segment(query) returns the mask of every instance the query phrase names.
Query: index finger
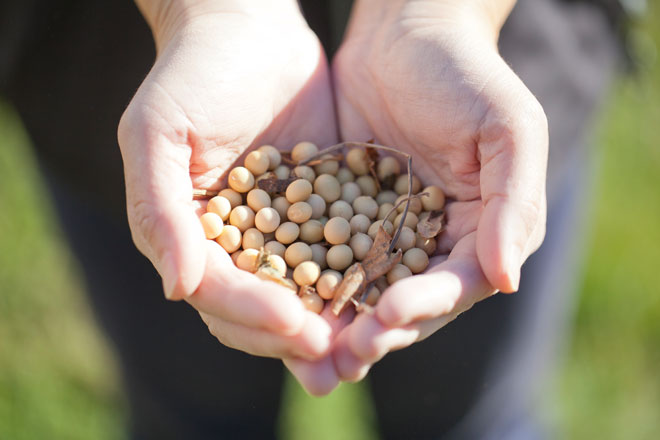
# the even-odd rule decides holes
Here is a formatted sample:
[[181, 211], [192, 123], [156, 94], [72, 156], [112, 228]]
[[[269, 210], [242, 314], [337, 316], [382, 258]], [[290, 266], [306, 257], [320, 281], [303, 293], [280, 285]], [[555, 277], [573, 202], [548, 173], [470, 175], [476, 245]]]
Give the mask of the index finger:
[[251, 274], [235, 267], [229, 256], [216, 242], [207, 240], [205, 248], [206, 252], [206, 266], [203, 278], [198, 289], [185, 300], [197, 310], [233, 323], [249, 327], [265, 329], [281, 334], [292, 335], [297, 333], [302, 329], [305, 319], [305, 307], [294, 292], [272, 282], [263, 281]]
[[424, 274], [417, 275], [400, 280], [385, 290], [376, 307], [376, 313], [380, 322], [389, 327], [400, 327], [415, 322], [461, 313], [469, 308], [475, 303], [490, 296], [496, 292], [485, 277], [476, 254], [476, 231], [460, 239], [445, 262], [439, 257], [434, 258], [435, 265]]

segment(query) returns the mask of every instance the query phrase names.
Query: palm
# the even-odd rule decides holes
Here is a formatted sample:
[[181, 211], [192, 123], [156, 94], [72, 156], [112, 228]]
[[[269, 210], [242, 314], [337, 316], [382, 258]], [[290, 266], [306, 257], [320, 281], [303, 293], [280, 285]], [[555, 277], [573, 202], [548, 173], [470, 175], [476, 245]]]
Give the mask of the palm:
[[[361, 316], [339, 335], [334, 354], [340, 377], [353, 381], [365, 375], [368, 367], [392, 349], [404, 347], [427, 336], [493, 292], [495, 287], [509, 292], [518, 288], [513, 272], [540, 243], [544, 230], [544, 176], [547, 132], [542, 111], [534, 98], [499, 56], [493, 46], [459, 25], [453, 29], [446, 21], [415, 15], [415, 2], [409, 2], [410, 7], [388, 22], [388, 11], [379, 20], [366, 13], [355, 21], [333, 65], [341, 136], [345, 139], [373, 140], [413, 154], [413, 170], [424, 183], [439, 185], [453, 201], [447, 205], [448, 225], [439, 242], [439, 253], [450, 255], [433, 259], [426, 274], [406, 279], [392, 286], [378, 304], [375, 316]], [[525, 188], [519, 182], [530, 183]], [[519, 254], [510, 250], [520, 248]]]
[[[159, 105], [154, 110], [162, 118], [154, 118], [151, 122], [167, 124], [161, 130], [172, 135], [174, 142], [189, 149], [191, 182], [196, 187], [210, 187], [219, 185], [218, 178], [228, 170], [245, 150], [257, 143], [271, 143], [286, 148], [301, 139], [309, 139], [324, 144], [333, 142], [336, 136], [328, 74], [324, 56], [316, 38], [308, 29], [291, 30], [269, 29], [270, 35], [264, 35], [265, 31], [250, 20], [243, 22], [233, 19], [225, 23], [213, 21], [212, 29], [222, 29], [222, 36], [215, 30], [198, 29], [195, 35], [184, 34], [165, 48], [139, 95], [145, 106]], [[226, 62], [227, 54], [231, 55], [231, 63]]]

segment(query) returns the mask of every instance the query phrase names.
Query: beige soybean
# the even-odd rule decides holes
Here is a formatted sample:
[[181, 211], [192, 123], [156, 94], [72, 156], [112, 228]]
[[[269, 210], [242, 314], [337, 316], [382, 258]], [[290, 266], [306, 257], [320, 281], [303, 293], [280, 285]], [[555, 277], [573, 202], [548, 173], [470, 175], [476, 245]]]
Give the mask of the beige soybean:
[[320, 314], [323, 310], [324, 306], [324, 302], [322, 298], [318, 294], [311, 292], [307, 292], [301, 296], [301, 300], [306, 309], [315, 313]]
[[216, 242], [224, 248], [226, 252], [231, 253], [235, 252], [241, 247], [242, 235], [240, 230], [236, 226], [230, 225], [225, 225], [221, 234], [216, 238]]
[[389, 220], [385, 221], [381, 220], [378, 220], [372, 223], [367, 232], [367, 235], [373, 239], [375, 238], [380, 226], [382, 225], [384, 229], [391, 237], [394, 231], [394, 228], [392, 224]]
[[277, 229], [280, 224], [280, 217], [278, 211], [270, 207], [266, 207], [261, 209], [256, 213], [255, 218], [255, 225], [261, 232], [265, 233], [269, 233], [273, 232]]
[[311, 167], [307, 166], [296, 166], [292, 171], [292, 175], [308, 181], [311, 183], [313, 183], [316, 177], [316, 173]]
[[280, 196], [275, 198], [272, 202], [271, 207], [277, 211], [280, 216], [280, 221], [285, 221], [287, 218], [287, 211], [291, 205], [285, 197]]
[[333, 202], [329, 209], [328, 214], [329, 212], [329, 217], [342, 217], [346, 219], [346, 220], [350, 220], [353, 216], [353, 209], [350, 204], [343, 200], [338, 200]]
[[275, 234], [277, 241], [285, 245], [292, 243], [298, 238], [300, 231], [299, 227], [296, 223], [290, 222], [283, 223], [276, 229]]
[[318, 153], [318, 147], [314, 143], [306, 141], [302, 141], [295, 145], [291, 152], [291, 157], [293, 161], [297, 163], [306, 160], [310, 158]]
[[345, 167], [340, 167], [336, 175], [336, 177], [340, 184], [344, 185], [343, 184], [348, 182], [352, 182], [355, 180], [355, 176], [353, 174], [349, 169]]
[[412, 276], [411, 270], [406, 266], [402, 264], [396, 264], [386, 275], [388, 283], [391, 285], [400, 280], [404, 278]]
[[367, 305], [374, 306], [375, 306], [380, 298], [381, 294], [381, 291], [376, 286], [372, 286], [368, 291], [366, 295], [366, 297], [364, 301]]
[[358, 197], [362, 195], [362, 191], [357, 183], [351, 181], [341, 184], [341, 194], [340, 198], [350, 204], [352, 204], [354, 200]]
[[309, 244], [317, 243], [323, 240], [324, 236], [324, 225], [317, 220], [311, 219], [306, 222], [300, 225], [300, 230], [299, 239]]
[[271, 267], [277, 271], [282, 277], [285, 277], [287, 272], [287, 266], [282, 256], [276, 254], [272, 254], [267, 257], [267, 260]]
[[324, 236], [328, 243], [335, 245], [346, 243], [350, 239], [351, 233], [351, 228], [348, 220], [342, 217], [332, 217], [326, 224], [324, 228]]
[[429, 211], [443, 209], [445, 202], [445, 195], [441, 188], [434, 185], [425, 187], [422, 192], [430, 193], [429, 195], [421, 198], [421, 202], [423, 205], [424, 210]]
[[326, 205], [325, 201], [322, 197], [317, 194], [311, 194], [306, 201], [312, 208], [312, 219], [318, 219], [324, 215], [326, 209]]
[[[422, 201], [418, 198], [411, 198], [409, 202], [409, 208], [408, 212], [414, 213], [418, 215], [422, 212]], [[404, 210], [407, 202], [402, 202], [397, 208], [397, 212], [401, 214]], [[395, 203], [395, 205], [401, 202], [407, 198], [407, 193], [398, 197]]]
[[326, 261], [327, 249], [323, 245], [316, 243], [310, 245], [312, 252], [312, 261], [316, 262], [319, 266], [323, 269], [327, 268], [327, 259]]
[[376, 200], [379, 205], [384, 205], [382, 204], [388, 203], [393, 205], [398, 197], [399, 196], [396, 192], [389, 190], [384, 190], [386, 191], [382, 191], [376, 196]]
[[388, 283], [386, 276], [381, 276], [376, 280], [374, 284], [380, 291], [380, 292], [384, 292], [387, 288], [389, 284]]
[[285, 179], [289, 177], [290, 175], [290, 168], [284, 165], [278, 165], [273, 171], [275, 175], [276, 175], [278, 179]]
[[378, 193], [378, 187], [373, 177], [366, 175], [368, 176], [361, 176], [357, 178], [356, 183], [360, 187], [362, 195], [373, 197], [376, 197]]
[[289, 207], [287, 211], [287, 217], [289, 220], [299, 224], [307, 221], [311, 218], [312, 212], [312, 207], [308, 203], [304, 202], [296, 202]]
[[384, 219], [392, 210], [394, 206], [393, 204], [389, 203], [385, 203], [381, 205], [380, 204], [378, 212], [377, 219], [380, 220]]
[[294, 269], [293, 276], [294, 281], [300, 286], [309, 286], [314, 284], [318, 279], [320, 275], [321, 270], [319, 265], [313, 261], [306, 261], [301, 263]]
[[242, 244], [243, 249], [259, 249], [264, 246], [264, 237], [262, 233], [258, 229], [254, 228], [250, 228], [243, 233]]
[[244, 165], [252, 174], [256, 176], [264, 174], [269, 168], [270, 163], [269, 158], [267, 154], [261, 151], [256, 150], [251, 152], [246, 156], [244, 161]]
[[253, 210], [247, 206], [241, 205], [233, 209], [230, 214], [229, 221], [231, 225], [238, 227], [241, 232], [243, 232], [248, 229], [254, 226], [255, 214]]
[[330, 248], [326, 256], [327, 263], [330, 268], [336, 270], [341, 271], [345, 269], [350, 266], [353, 260], [353, 254], [351, 249], [348, 245], [342, 244], [338, 244], [340, 245], [335, 245]]
[[377, 169], [376, 173], [380, 181], [384, 181], [392, 176], [396, 176], [400, 174], [401, 170], [400, 163], [395, 158], [390, 156], [387, 156], [380, 159], [377, 164]]
[[[407, 174], [401, 174], [396, 180], [394, 186], [394, 191], [400, 195], [404, 194], [408, 194], [408, 183], [409, 179]], [[421, 187], [421, 183], [417, 176], [413, 176], [412, 194], [416, 194], [420, 192]]]
[[405, 252], [402, 259], [402, 263], [410, 269], [413, 274], [417, 274], [425, 270], [429, 264], [429, 260], [428, 256], [424, 250], [415, 247], [410, 249]]
[[[219, 192], [218, 196], [223, 197], [229, 201], [232, 209], [242, 204], [242, 198], [241, 194], [234, 190], [230, 188], [225, 188]], [[227, 219], [222, 219], [225, 220]]]
[[[405, 218], [404, 225], [410, 227], [414, 231], [416, 231], [416, 227], [419, 221], [416, 214], [412, 212], [408, 212]], [[396, 217], [393, 223], [395, 228], [397, 228], [403, 218], [403, 213], [399, 213]]]
[[419, 248], [425, 251], [429, 256], [433, 255], [437, 247], [437, 243], [435, 238], [427, 238], [429, 239], [424, 238], [418, 233], [416, 233], [416, 240], [415, 247]]
[[369, 160], [366, 151], [360, 148], [355, 148], [348, 151], [346, 155], [346, 163], [351, 172], [357, 176], [366, 175], [369, 171]]
[[308, 181], [304, 179], [298, 179], [289, 184], [286, 190], [286, 198], [291, 204], [298, 202], [307, 200], [312, 193], [313, 189], [312, 184]]
[[281, 161], [281, 155], [280, 151], [276, 148], [270, 145], [263, 145], [256, 150], [264, 153], [268, 156], [269, 160], [269, 165], [268, 169], [272, 171], [280, 165]]
[[228, 178], [228, 183], [231, 188], [236, 191], [240, 193], [245, 193], [253, 189], [255, 181], [253, 174], [245, 167], [234, 167], [230, 172]]
[[241, 269], [252, 273], [256, 272], [258, 265], [259, 254], [259, 250], [253, 249], [244, 249], [238, 257], [236, 261], [236, 266]]
[[215, 239], [221, 234], [224, 224], [220, 216], [212, 212], [208, 212], [202, 215], [200, 219], [205, 235], [207, 239]]
[[361, 233], [367, 233], [371, 225], [371, 221], [366, 215], [362, 214], [357, 214], [352, 217], [350, 221], [351, 231], [352, 234]]
[[324, 174], [336, 175], [339, 169], [339, 162], [333, 158], [332, 154], [326, 154], [321, 157], [322, 162], [319, 164], [314, 166], [314, 169], [317, 175]]
[[320, 297], [326, 300], [330, 300], [333, 299], [335, 290], [341, 282], [343, 278], [342, 274], [334, 270], [329, 269], [322, 272], [315, 286], [318, 293]]
[[341, 187], [338, 181], [334, 176], [327, 174], [322, 174], [315, 179], [314, 184], [314, 192], [319, 195], [324, 199], [326, 203], [331, 203], [339, 199], [341, 195]]
[[295, 242], [286, 249], [284, 258], [287, 264], [291, 268], [295, 268], [299, 264], [305, 261], [312, 261], [312, 251], [309, 245], [305, 243], [301, 242]]
[[264, 248], [267, 252], [269, 252], [273, 255], [277, 255], [281, 257], [283, 257], [285, 253], [286, 249], [286, 248], [283, 244], [278, 241], [272, 240], [274, 241], [269, 241], [265, 243]]
[[244, 250], [239, 250], [232, 253], [231, 254], [231, 258], [233, 262], [234, 265], [237, 266], [237, 262], [238, 258], [243, 251]]
[[404, 252], [414, 247], [416, 242], [416, 233], [410, 228], [404, 225], [402, 229], [396, 244], [395, 242], [395, 249], [400, 249]]
[[[207, 212], [215, 213], [224, 221], [228, 220], [232, 207], [231, 202], [225, 197], [219, 195], [210, 199], [207, 205]], [[240, 195], [237, 193], [235, 193], [238, 197], [240, 199]], [[239, 202], [236, 206], [240, 205], [240, 201], [239, 200]]]
[[377, 203], [372, 197], [368, 196], [360, 196], [355, 199], [352, 204], [354, 212], [357, 214], [362, 214], [373, 220], [377, 217], [379, 208]]
[[248, 206], [256, 212], [263, 208], [267, 207], [271, 207], [272, 202], [270, 196], [264, 190], [258, 189], [253, 189], [248, 192], [246, 199]]
[[373, 240], [367, 235], [363, 233], [357, 233], [351, 237], [349, 244], [353, 252], [353, 255], [356, 260], [361, 261], [365, 258], [368, 252], [371, 248], [373, 244]]

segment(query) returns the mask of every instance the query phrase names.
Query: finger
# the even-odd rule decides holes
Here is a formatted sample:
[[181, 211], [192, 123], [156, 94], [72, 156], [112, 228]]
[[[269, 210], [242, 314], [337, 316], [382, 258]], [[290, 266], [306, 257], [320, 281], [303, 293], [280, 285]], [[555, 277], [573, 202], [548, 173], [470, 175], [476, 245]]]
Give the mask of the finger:
[[444, 208], [447, 222], [443, 231], [437, 237], [437, 247], [436, 252], [442, 254], [448, 254], [454, 247], [459, 240], [470, 233], [476, 231], [483, 206], [481, 200], [467, 201], [456, 201], [448, 203]]
[[[325, 395], [331, 392], [338, 384], [339, 380], [332, 357], [327, 356], [323, 358], [315, 361], [292, 358], [284, 359], [284, 363], [305, 390], [312, 395], [317, 396]], [[321, 315], [331, 327], [332, 331], [331, 337], [334, 341], [337, 334], [341, 332], [354, 318], [354, 311], [348, 310], [337, 317], [332, 313], [329, 303], [323, 311]]]
[[302, 303], [294, 292], [272, 282], [260, 280], [250, 273], [236, 268], [228, 254], [214, 241], [206, 240], [205, 246], [200, 248], [200, 252], [206, 251], [206, 272], [196, 293], [185, 300], [196, 309], [235, 324], [271, 331], [281, 334], [290, 335], [299, 333], [305, 321], [306, 311]]
[[463, 312], [477, 302], [493, 294], [495, 290], [488, 282], [481, 269], [475, 250], [476, 233], [471, 233], [459, 241], [452, 251], [447, 260], [433, 267], [426, 273], [402, 279], [385, 290], [376, 307], [376, 314], [381, 323], [388, 327], [401, 327], [411, 323]]
[[[164, 122], [180, 119], [176, 114], [158, 114], [153, 110], [134, 103], [139, 101], [139, 93], [122, 117], [118, 131], [118, 139], [124, 163], [128, 216], [132, 236], [137, 247], [154, 265], [162, 277], [165, 294], [168, 299], [180, 299], [192, 294], [199, 286], [205, 266], [205, 253], [201, 251], [205, 237], [192, 202], [192, 187], [188, 169], [191, 151], [185, 140]], [[166, 113], [168, 108], [158, 109]]]
[[313, 396], [323, 396], [328, 394], [339, 385], [339, 378], [337, 374], [331, 357], [327, 356], [317, 361], [309, 361], [301, 359], [295, 359], [291, 358], [283, 360], [284, 364], [305, 390], [308, 393]]
[[457, 315], [445, 315], [445, 316], [401, 327], [390, 328], [384, 326], [375, 319], [363, 319], [359, 325], [349, 327], [339, 335], [333, 348], [333, 356], [338, 374], [342, 381], [355, 382], [363, 379], [374, 364], [391, 352], [405, 348], [428, 337], [455, 319]]
[[338, 335], [333, 345], [332, 356], [336, 372], [340, 380], [346, 382], [357, 382], [363, 379], [368, 374], [373, 362], [366, 361], [354, 353], [349, 344], [349, 336], [350, 332], [349, 327]]
[[495, 104], [484, 119], [479, 130], [478, 145], [482, 166], [480, 174], [481, 191], [484, 208], [478, 227], [477, 240], [477, 252], [485, 274], [493, 286], [504, 292], [512, 292], [518, 289], [520, 277], [520, 268], [525, 259], [540, 245], [542, 237], [538, 223], [545, 223], [545, 182], [548, 148], [548, 130], [546, 117], [540, 105], [517, 77], [507, 67], [506, 80], [498, 82], [498, 90], [483, 90]]
[[305, 316], [305, 322], [300, 332], [295, 335], [279, 335], [265, 330], [248, 327], [239, 324], [235, 324], [202, 312], [200, 315], [209, 328], [210, 333], [214, 336], [224, 345], [253, 355], [277, 358], [299, 358], [309, 360], [316, 360], [323, 356], [329, 351], [332, 340], [331, 336], [332, 330], [326, 321], [315, 313], [307, 312]]

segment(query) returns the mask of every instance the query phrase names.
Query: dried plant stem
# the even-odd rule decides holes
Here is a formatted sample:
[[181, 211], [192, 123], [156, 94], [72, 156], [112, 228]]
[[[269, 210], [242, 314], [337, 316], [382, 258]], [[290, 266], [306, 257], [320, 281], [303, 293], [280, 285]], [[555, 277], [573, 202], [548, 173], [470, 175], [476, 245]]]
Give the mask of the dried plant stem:
[[218, 195], [219, 191], [200, 189], [196, 189], [194, 188], [192, 192], [193, 194], [193, 199], [209, 199]]

